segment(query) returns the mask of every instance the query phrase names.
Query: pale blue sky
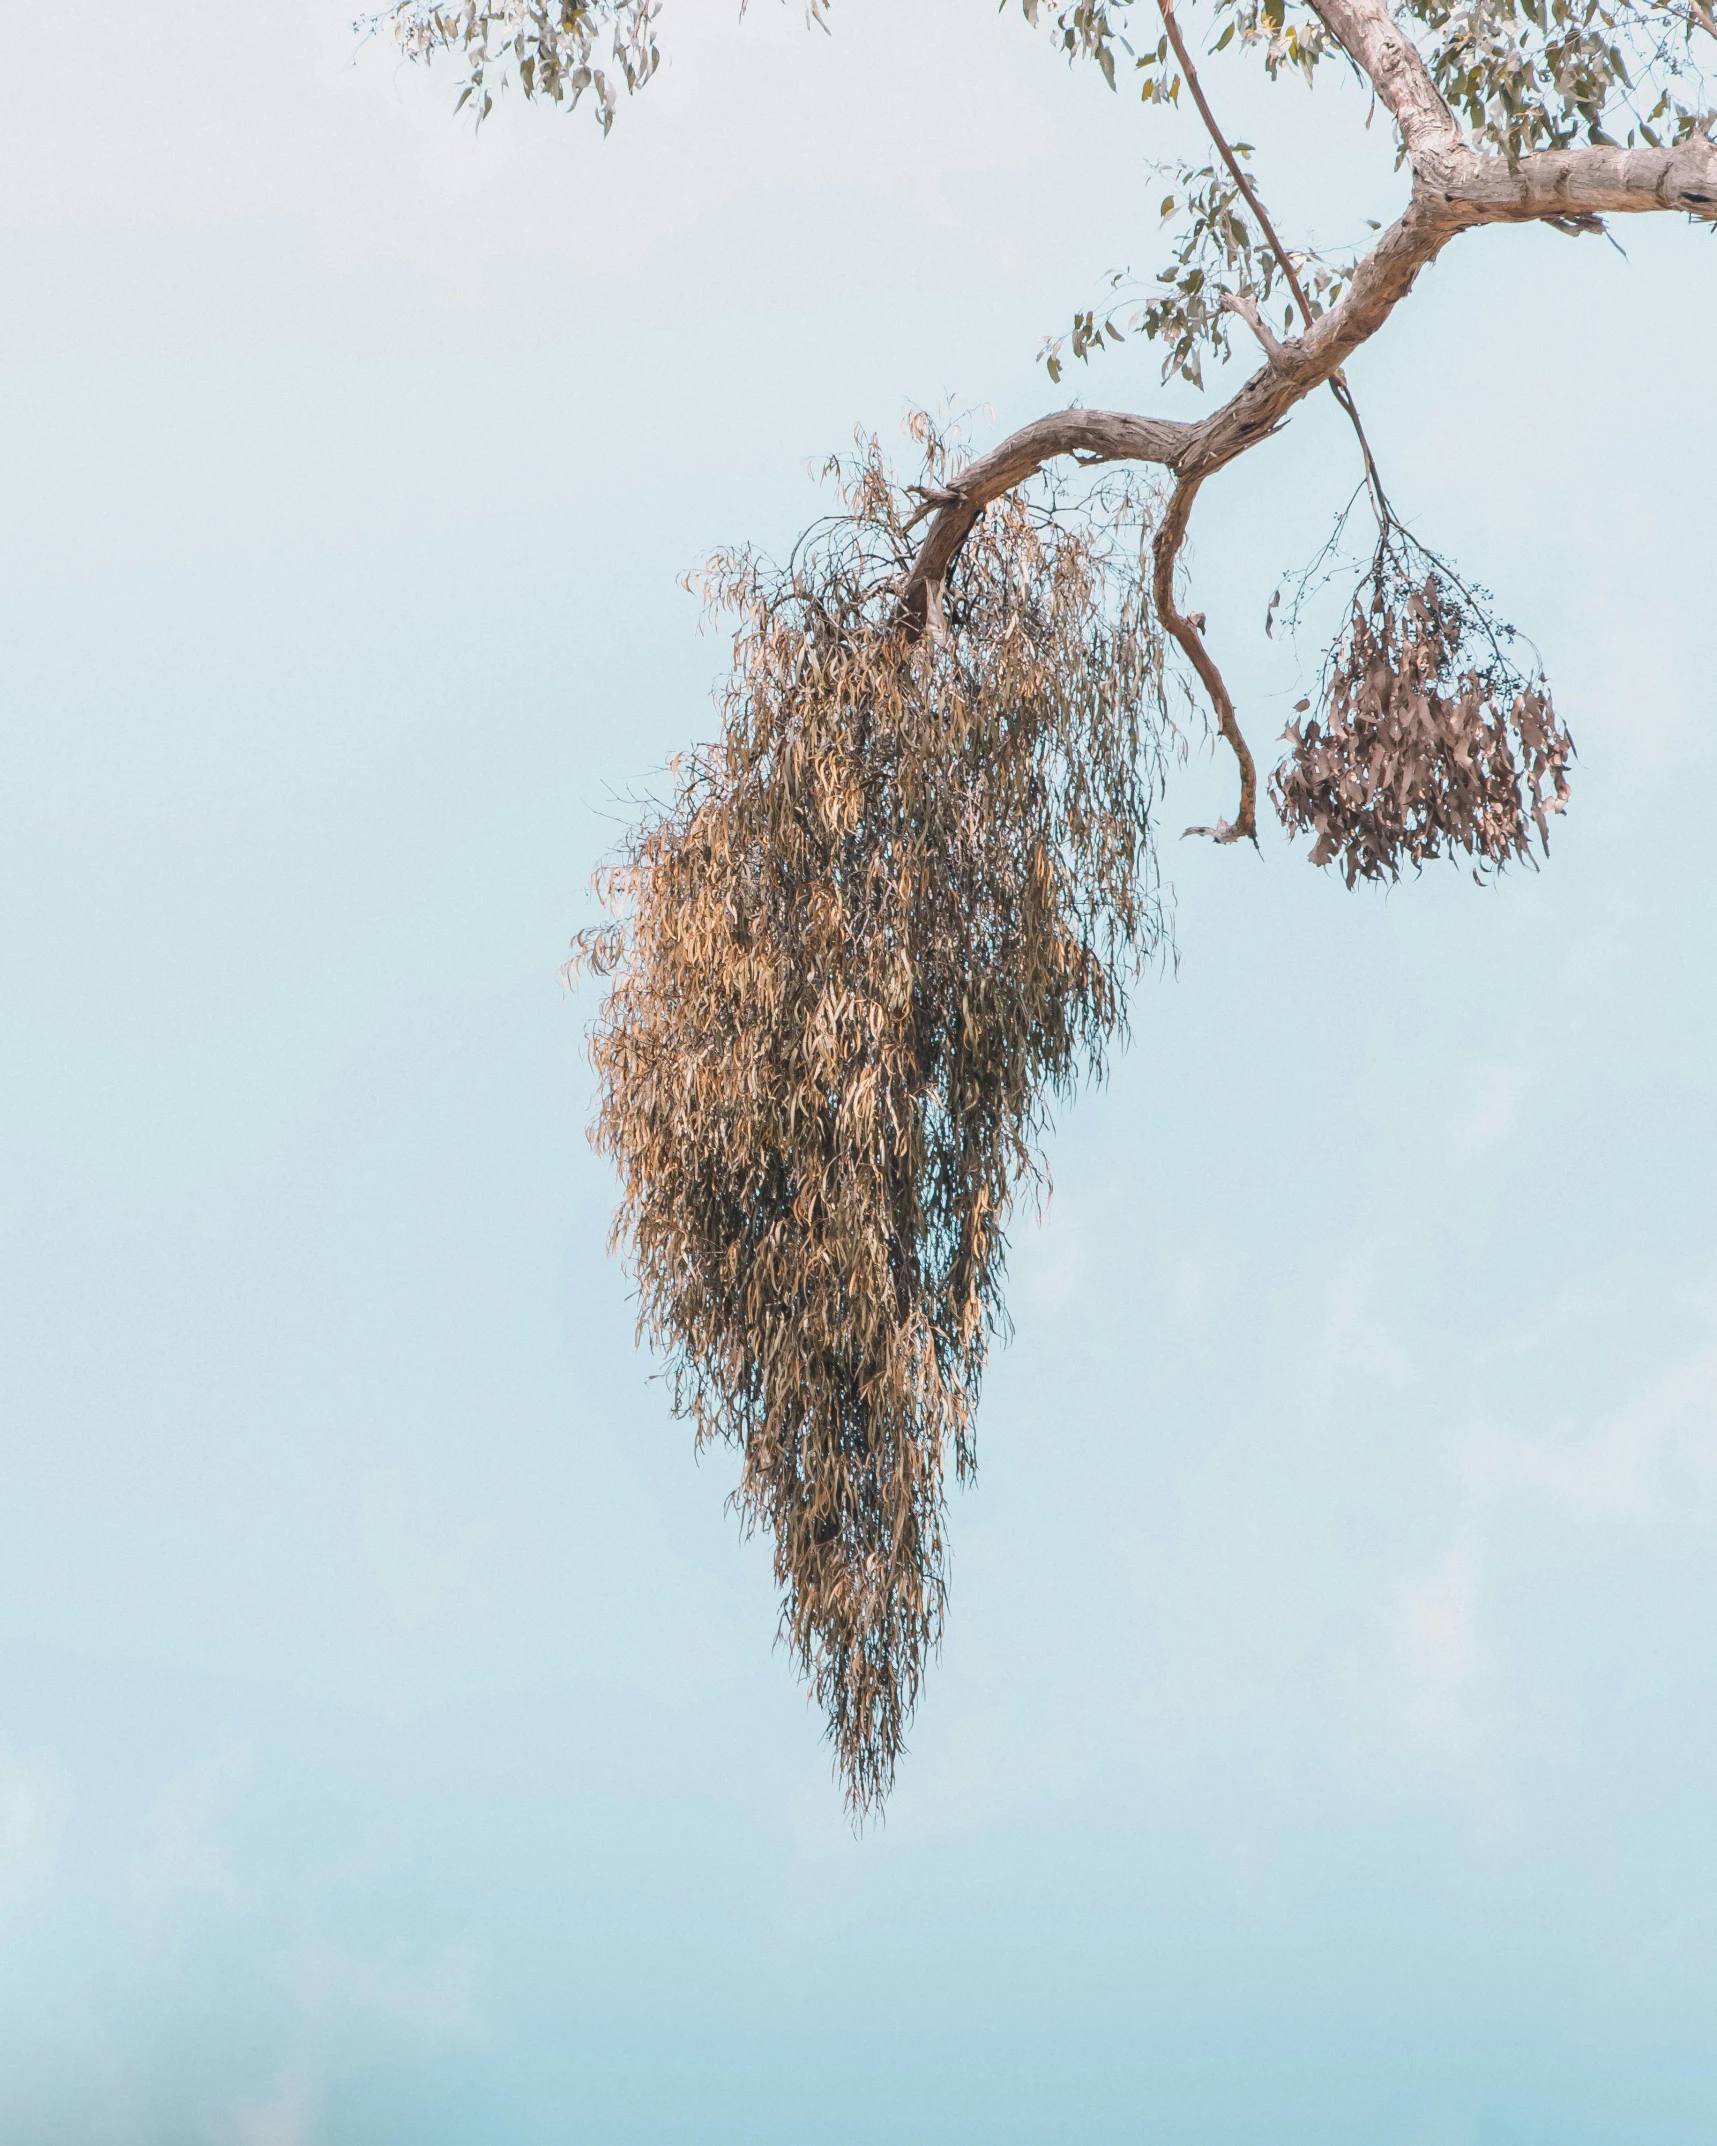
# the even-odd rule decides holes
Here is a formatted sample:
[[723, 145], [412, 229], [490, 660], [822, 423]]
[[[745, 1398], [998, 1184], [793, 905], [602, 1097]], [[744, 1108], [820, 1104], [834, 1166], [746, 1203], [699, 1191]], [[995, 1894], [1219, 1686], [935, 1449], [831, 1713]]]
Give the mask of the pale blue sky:
[[[1534, 231], [1464, 241], [1351, 373], [1400, 503], [1538, 638], [1582, 751], [1576, 801], [1546, 872], [1482, 892], [1454, 872], [1351, 897], [1292, 855], [1171, 847], [1183, 968], [1140, 987], [1134, 1049], [1054, 1138], [1054, 1204], [1016, 1237], [1013, 1343], [990, 1373], [977, 1484], [955, 1507], [953, 1618], [886, 1827], [855, 1842], [774, 1633], [766, 1557], [723, 1514], [729, 1459], [692, 1464], [603, 1251], [610, 1186], [585, 1147], [584, 1019], [556, 972], [623, 800], [708, 722], [715, 645], [674, 577], [718, 541], [786, 542], [819, 505], [806, 463], [942, 394], [989, 406], [981, 439], [1053, 401], [1032, 353], [1110, 267], [1151, 261], [1160, 133], [982, 0], [841, 0], [832, 42], [764, 1], [669, 0], [665, 74], [602, 145], [588, 122], [503, 108], [480, 138], [322, 1], [186, 0], [46, 51], [38, 11], [0, 0], [8, 52], [30, 58], [0, 134], [0, 992], [0, 2140], [38, 2146], [502, 2146], [1094, 2140], [1396, 2146], [1709, 2140], [1717, 2129], [1717, 1247], [1713, 1243], [1711, 419], [1717, 247], [1667, 222], [1605, 245]], [[1259, 746], [1277, 731], [1300, 675], [1256, 629], [1280, 569], [1310, 552], [1355, 474], [1337, 413], [1314, 405], [1200, 504], [1192, 580]], [[1313, 110], [1229, 93], [1293, 228], [1339, 242], [1396, 198], [1380, 128], [1333, 82]], [[1142, 347], [1069, 382], [1092, 401], [1177, 409]], [[1229, 772], [1199, 753], [1168, 804], [1175, 827], [1226, 807]], [[1341, 160], [1295, 173], [1290, 138]]]

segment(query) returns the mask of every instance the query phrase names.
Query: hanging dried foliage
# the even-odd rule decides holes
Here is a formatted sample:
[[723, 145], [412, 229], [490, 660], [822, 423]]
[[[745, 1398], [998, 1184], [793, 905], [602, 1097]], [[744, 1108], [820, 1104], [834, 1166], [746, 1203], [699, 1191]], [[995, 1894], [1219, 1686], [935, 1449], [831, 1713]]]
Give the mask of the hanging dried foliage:
[[1521, 672], [1505, 652], [1514, 630], [1493, 624], [1478, 592], [1468, 589], [1392, 521], [1388, 523], [1324, 675], [1322, 717], [1291, 724], [1283, 735], [1291, 748], [1272, 778], [1272, 794], [1286, 826], [1315, 834], [1312, 863], [1340, 862], [1350, 887], [1360, 878], [1394, 880], [1402, 869], [1460, 850], [1473, 857], [1475, 878], [1531, 856], [1531, 832], [1548, 849], [1548, 818], [1566, 807], [1572, 741], [1556, 714], [1545, 679]]
[[[1166, 942], [1151, 837], [1166, 738], [1161, 642], [1145, 596], [1146, 493], [1117, 482], [1072, 505], [1038, 485], [995, 502], [963, 546], [934, 631], [914, 638], [898, 608], [913, 517], [872, 440], [838, 476], [844, 508], [778, 569], [745, 552], [718, 555], [702, 581], [713, 611], [737, 618], [719, 741], [680, 766], [670, 802], [635, 830], [598, 884], [611, 921], [581, 936], [574, 961], [613, 979], [592, 1035], [600, 1098], [593, 1138], [622, 1181], [614, 1235], [638, 1281], [641, 1331], [662, 1353], [699, 1443], [727, 1439], [742, 1455], [737, 1508], [772, 1536], [783, 1636], [821, 1706], [855, 1815], [886, 1795], [945, 1602], [945, 1468], [973, 1469], [972, 1414], [989, 1338], [1003, 1327], [1004, 1230], [1017, 1192], [1042, 1175], [1038, 1147], [1050, 1106], [1124, 1031], [1127, 977]], [[958, 481], [948, 442], [919, 419], [927, 493]]]

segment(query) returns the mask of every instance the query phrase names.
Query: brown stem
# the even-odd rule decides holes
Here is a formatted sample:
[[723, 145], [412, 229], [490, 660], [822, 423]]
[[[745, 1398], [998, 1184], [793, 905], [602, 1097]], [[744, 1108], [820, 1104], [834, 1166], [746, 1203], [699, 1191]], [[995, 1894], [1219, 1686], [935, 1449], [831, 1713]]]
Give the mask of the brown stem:
[[1312, 324], [1312, 314], [1290, 259], [1266, 211], [1216, 121], [1201, 86], [1177, 20], [1171, 0], [1157, 0], [1168, 38], [1202, 119], [1214, 145], [1261, 228], [1283, 272], [1308, 329]]
[[[1172, 47], [1209, 136], [1260, 227], [1282, 271], [1308, 330], [1313, 326], [1313, 314], [1295, 268], [1258, 195], [1222, 131], [1205, 96], [1174, 11], [1173, 0], [1158, 0], [1158, 6]], [[1368, 486], [1380, 521], [1388, 519], [1390, 513], [1373, 454], [1350, 391], [1338, 374], [1329, 381], [1332, 394], [1351, 422], [1362, 452]]]
[[[1173, 0], [1157, 0], [1165, 30], [1208, 135], [1262, 231], [1289, 286], [1308, 332], [1314, 324], [1313, 313], [1294, 265], [1256, 191], [1218, 123], [1206, 97], [1176, 17]], [[1256, 840], [1254, 766], [1220, 675], [1200, 640], [1183, 619], [1178, 626], [1172, 604], [1172, 556], [1166, 571], [1159, 551], [1156, 594], [1159, 613], [1188, 654], [1212, 698], [1222, 731], [1233, 749], [1241, 770], [1241, 801], [1232, 836]], [[1338, 373], [1329, 379], [1329, 388], [1353, 427], [1363, 457], [1367, 484], [1380, 525], [1386, 523], [1390, 513], [1375, 460], [1350, 391]], [[1278, 351], [1272, 351], [1260, 316], [1253, 324], [1273, 362], [1279, 362]], [[1195, 484], [1188, 491], [1185, 513], [1189, 512]]]
[[1237, 816], [1232, 825], [1219, 821], [1216, 827], [1187, 831], [1213, 834], [1218, 841], [1257, 840], [1255, 763], [1237, 721], [1231, 697], [1198, 628], [1202, 621], [1182, 615], [1175, 604], [1173, 576], [1201, 478], [1178, 478], [1162, 520], [1153, 539], [1153, 601], [1160, 620], [1188, 656], [1214, 706], [1220, 731], [1234, 752], [1240, 770], [1241, 788]]

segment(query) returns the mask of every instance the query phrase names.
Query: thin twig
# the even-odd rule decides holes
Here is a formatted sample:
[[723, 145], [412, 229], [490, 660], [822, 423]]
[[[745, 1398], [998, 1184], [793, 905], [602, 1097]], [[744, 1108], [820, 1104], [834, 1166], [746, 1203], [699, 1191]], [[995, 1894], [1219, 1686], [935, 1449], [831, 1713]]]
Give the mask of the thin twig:
[[[1308, 331], [1312, 326], [1314, 317], [1294, 265], [1258, 195], [1217, 122], [1205, 96], [1174, 11], [1173, 0], [1157, 0], [1168, 38], [1209, 136], [1239, 190], [1254, 215], [1284, 275]], [[1329, 381], [1331, 391], [1351, 422], [1363, 456], [1368, 483], [1380, 524], [1393, 520], [1372, 451], [1351, 394], [1339, 373]]]

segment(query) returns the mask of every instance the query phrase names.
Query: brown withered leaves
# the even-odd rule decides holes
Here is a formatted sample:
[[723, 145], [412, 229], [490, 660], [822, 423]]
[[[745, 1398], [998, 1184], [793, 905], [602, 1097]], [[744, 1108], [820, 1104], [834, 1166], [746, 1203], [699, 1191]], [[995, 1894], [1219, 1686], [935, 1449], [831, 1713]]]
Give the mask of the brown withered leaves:
[[[1151, 835], [1165, 739], [1161, 645], [1140, 568], [1149, 496], [1112, 482], [1091, 505], [1047, 511], [1041, 486], [993, 504], [968, 540], [945, 589], [946, 635], [904, 633], [896, 594], [910, 555], [908, 510], [872, 440], [840, 475], [844, 509], [777, 569], [744, 552], [717, 556], [702, 584], [713, 609], [737, 619], [719, 740], [681, 768], [668, 804], [633, 831], [599, 884], [611, 921], [581, 937], [574, 961], [612, 978], [591, 1038], [600, 1098], [593, 1138], [621, 1177], [615, 1236], [639, 1284], [640, 1330], [660, 1351], [700, 1444], [726, 1439], [741, 1453], [737, 1507], [772, 1536], [783, 1636], [821, 1706], [855, 1816], [886, 1796], [945, 1604], [945, 1472], [973, 1470], [973, 1410], [990, 1338], [1003, 1328], [1004, 1231], [1019, 1188], [1042, 1177], [1038, 1146], [1053, 1098], [1101, 1067], [1125, 1020], [1125, 981], [1165, 940]], [[947, 443], [920, 419], [926, 486], [958, 481]]]
[[1315, 835], [1312, 863], [1340, 862], [1347, 880], [1397, 878], [1401, 869], [1460, 850], [1472, 857], [1477, 878], [1531, 856], [1531, 833], [1548, 849], [1548, 818], [1565, 808], [1573, 747], [1542, 677], [1523, 674], [1505, 653], [1510, 630], [1492, 625], [1479, 594], [1466, 588], [1395, 526], [1385, 533], [1324, 675], [1322, 715], [1291, 724], [1283, 735], [1290, 749], [1271, 780], [1272, 794], [1285, 825]]

